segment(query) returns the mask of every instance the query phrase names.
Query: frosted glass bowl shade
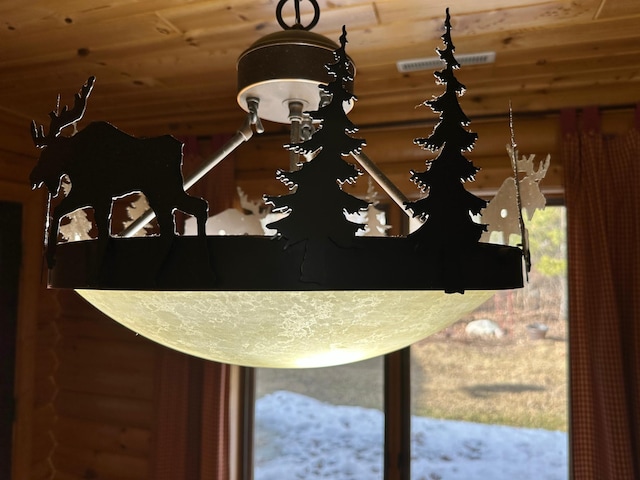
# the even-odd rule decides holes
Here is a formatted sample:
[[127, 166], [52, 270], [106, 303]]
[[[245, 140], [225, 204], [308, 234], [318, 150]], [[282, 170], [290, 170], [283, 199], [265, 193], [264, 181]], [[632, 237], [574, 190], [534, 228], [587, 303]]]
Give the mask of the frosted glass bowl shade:
[[489, 291], [469, 291], [464, 294], [447, 294], [437, 291], [319, 291], [215, 292], [78, 290], [79, 294], [99, 309], [125, 326], [152, 340], [182, 352], [215, 361], [254, 367], [299, 368], [329, 366], [358, 361], [395, 351], [439, 331], [483, 303], [494, 294]]
[[[318, 367], [352, 362], [391, 352], [411, 344], [448, 326], [487, 300], [495, 290], [522, 287], [522, 254], [518, 248], [483, 244], [465, 252], [465, 261], [454, 265], [443, 264], [432, 249], [416, 250], [410, 239], [394, 237], [355, 237], [348, 249], [329, 241], [299, 243], [287, 246], [285, 239], [249, 236], [209, 236], [205, 238], [181, 236], [175, 237], [110, 238], [105, 249], [95, 240], [58, 244], [56, 263], [49, 273], [49, 286], [73, 289], [106, 314], [137, 333], [171, 348], [196, 356], [226, 363], [258, 367]], [[448, 290], [466, 293], [444, 293]]]

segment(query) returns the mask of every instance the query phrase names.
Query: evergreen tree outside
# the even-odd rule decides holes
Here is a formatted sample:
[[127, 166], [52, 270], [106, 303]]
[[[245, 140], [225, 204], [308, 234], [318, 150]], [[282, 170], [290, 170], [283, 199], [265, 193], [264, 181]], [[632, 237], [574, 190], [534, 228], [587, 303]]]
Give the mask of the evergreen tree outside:
[[351, 63], [345, 51], [346, 39], [346, 30], [344, 26], [340, 40], [341, 45], [334, 53], [336, 61], [326, 67], [334, 80], [319, 87], [331, 100], [308, 114], [314, 119], [322, 123], [310, 139], [300, 143], [285, 146], [290, 150], [303, 154], [317, 153], [311, 161], [300, 163], [298, 171], [277, 171], [277, 178], [291, 189], [297, 187], [293, 193], [279, 196], [265, 196], [265, 202], [273, 206], [273, 212], [288, 212], [287, 216], [266, 226], [275, 230], [291, 244], [310, 239], [329, 238], [338, 244], [348, 244], [359, 229], [363, 229], [364, 225], [348, 221], [344, 213], [354, 213], [367, 210], [368, 203], [343, 191], [341, 187], [345, 182], [353, 183], [361, 173], [355, 166], [343, 160], [342, 156], [360, 152], [365, 143], [362, 139], [352, 138], [349, 134], [358, 131], [344, 111], [343, 103], [357, 100], [355, 96], [344, 87], [346, 83], [352, 81]]
[[488, 203], [464, 189], [464, 182], [473, 181], [479, 169], [463, 156], [463, 152], [472, 150], [478, 134], [465, 129], [470, 122], [462, 110], [457, 97], [464, 94], [465, 86], [456, 79], [454, 72], [460, 65], [454, 57], [455, 48], [452, 42], [450, 32], [451, 28], [449, 10], [446, 10], [445, 32], [441, 37], [446, 49], [436, 49], [439, 55], [446, 65], [444, 69], [434, 73], [438, 83], [446, 86], [445, 92], [440, 96], [424, 102], [435, 112], [440, 113], [440, 120], [428, 138], [415, 138], [414, 143], [429, 151], [441, 150], [437, 158], [426, 161], [427, 169], [423, 172], [411, 171], [411, 180], [429, 194], [425, 198], [406, 204], [407, 208], [412, 210], [414, 217], [419, 217], [425, 222], [412, 236], [422, 244], [451, 248], [470, 247], [477, 243], [487, 226], [474, 222], [472, 215], [478, 214]]

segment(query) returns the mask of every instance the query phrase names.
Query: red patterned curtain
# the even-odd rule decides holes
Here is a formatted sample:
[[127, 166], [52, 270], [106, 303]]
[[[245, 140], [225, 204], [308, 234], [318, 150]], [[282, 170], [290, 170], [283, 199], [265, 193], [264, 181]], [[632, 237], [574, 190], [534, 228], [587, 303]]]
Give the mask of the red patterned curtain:
[[[154, 443], [151, 476], [152, 480], [228, 480], [230, 475], [229, 454], [230, 432], [229, 428], [230, 366], [193, 357], [168, 349], [161, 350], [157, 379], [156, 432]], [[235, 197], [234, 160], [231, 156], [217, 166], [189, 191], [192, 195], [200, 196], [208, 201], [210, 216], [232, 207]], [[183, 171], [186, 176], [205, 159], [220, 148], [230, 137], [216, 136], [209, 139], [191, 137], [181, 139], [184, 144], [184, 154]]]
[[600, 127], [600, 113], [597, 108], [585, 109], [580, 116], [573, 110], [563, 111], [563, 155], [568, 226], [570, 377], [570, 434], [572, 475], [577, 480], [617, 480], [640, 479], [640, 193], [640, 104], [636, 112], [636, 126], [624, 135], [613, 136], [602, 134]]

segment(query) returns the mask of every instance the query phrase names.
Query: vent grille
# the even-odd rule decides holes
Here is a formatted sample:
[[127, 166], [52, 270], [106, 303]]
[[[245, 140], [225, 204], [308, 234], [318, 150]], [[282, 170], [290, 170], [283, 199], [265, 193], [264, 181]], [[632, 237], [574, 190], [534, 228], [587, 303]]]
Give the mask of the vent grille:
[[[434, 70], [442, 68], [445, 63], [438, 57], [431, 57], [427, 58], [420, 58], [398, 61], [397, 66], [398, 71], [402, 73], [413, 72], [427, 70]], [[456, 60], [462, 65], [476, 65], [493, 63], [495, 62], [496, 52], [481, 52], [472, 54], [456, 55]]]

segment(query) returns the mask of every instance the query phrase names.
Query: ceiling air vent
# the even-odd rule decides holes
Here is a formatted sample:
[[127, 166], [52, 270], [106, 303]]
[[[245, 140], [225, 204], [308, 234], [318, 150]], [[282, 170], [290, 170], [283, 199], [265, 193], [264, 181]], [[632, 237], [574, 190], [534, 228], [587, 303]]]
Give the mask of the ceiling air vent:
[[[402, 73], [413, 72], [425, 70], [435, 70], [443, 67], [444, 63], [439, 57], [431, 57], [427, 58], [420, 58], [397, 61], [397, 70]], [[495, 62], [496, 52], [481, 52], [472, 54], [456, 55], [455, 58], [461, 65], [475, 65], [486, 64]]]

